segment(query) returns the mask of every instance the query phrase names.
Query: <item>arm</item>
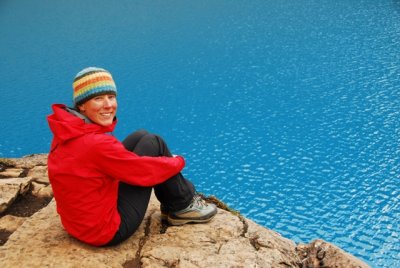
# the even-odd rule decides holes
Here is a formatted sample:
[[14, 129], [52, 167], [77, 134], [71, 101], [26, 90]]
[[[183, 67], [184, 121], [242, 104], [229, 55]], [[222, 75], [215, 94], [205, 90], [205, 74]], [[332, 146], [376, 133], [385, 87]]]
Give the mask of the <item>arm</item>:
[[152, 186], [161, 183], [180, 172], [183, 168], [185, 164], [184, 160], [181, 156], [173, 157], [155, 157], [139, 156], [125, 149], [123, 145], [113, 137], [109, 136], [102, 137], [101, 142], [96, 142], [93, 146], [90, 154], [93, 158], [96, 168], [100, 171], [115, 179], [134, 185], [143, 186]]

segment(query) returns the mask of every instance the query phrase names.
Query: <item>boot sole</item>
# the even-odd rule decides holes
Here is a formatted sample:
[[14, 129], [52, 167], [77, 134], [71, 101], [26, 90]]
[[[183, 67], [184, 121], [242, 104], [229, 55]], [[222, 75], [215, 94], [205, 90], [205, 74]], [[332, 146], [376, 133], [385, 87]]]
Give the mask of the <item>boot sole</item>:
[[168, 221], [168, 214], [166, 213], [162, 213], [161, 211], [161, 221], [166, 222]]
[[191, 219], [183, 219], [173, 218], [169, 216], [167, 216], [167, 220], [170, 225], [176, 226], [183, 225], [189, 223], [205, 223], [210, 221], [215, 217], [217, 213], [216, 213], [207, 218]]

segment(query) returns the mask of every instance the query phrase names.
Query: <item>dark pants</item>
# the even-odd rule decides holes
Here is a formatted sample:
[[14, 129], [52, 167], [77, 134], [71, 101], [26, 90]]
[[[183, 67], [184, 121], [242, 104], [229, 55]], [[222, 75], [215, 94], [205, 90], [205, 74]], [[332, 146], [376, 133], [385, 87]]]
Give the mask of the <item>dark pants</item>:
[[[119, 185], [118, 202], [117, 206], [121, 217], [121, 222], [119, 228], [114, 237], [106, 246], [116, 245], [130, 237], [137, 229], [140, 225], [143, 219], [148, 206], [149, 200], [151, 195], [152, 187], [144, 187], [136, 186], [120, 182]], [[194, 195], [195, 191], [193, 184], [184, 178], [180, 172], [163, 183], [154, 186], [155, 194], [158, 199], [168, 211], [177, 211], [187, 207], [190, 203]], [[161, 137], [151, 134], [144, 130], [140, 130], [131, 134], [122, 142], [126, 149], [135, 153], [141, 156], [151, 156], [155, 157], [160, 156], [172, 156], [166, 144]]]

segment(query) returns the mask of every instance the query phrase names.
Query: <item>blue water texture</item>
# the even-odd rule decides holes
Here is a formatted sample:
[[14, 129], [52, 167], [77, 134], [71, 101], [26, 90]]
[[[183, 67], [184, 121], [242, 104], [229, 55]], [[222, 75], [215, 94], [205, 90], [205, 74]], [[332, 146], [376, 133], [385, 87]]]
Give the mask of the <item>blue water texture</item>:
[[0, 157], [16, 157], [36, 153], [47, 153], [52, 137], [45, 119], [53, 102], [71, 104], [73, 76], [86, 66], [104, 67], [112, 72], [118, 88], [119, 122], [114, 134], [121, 140], [133, 130], [144, 128], [161, 135], [166, 139], [174, 153], [183, 155], [188, 162], [183, 174], [194, 182], [200, 192], [216, 196], [247, 217], [299, 243], [307, 243], [318, 237], [333, 243], [375, 267], [400, 267], [400, 190], [400, 0], [329, 1], [325, 0], [203, 1], [95, 1], [5, 0], [0, 2], [0, 82], [1, 104]]

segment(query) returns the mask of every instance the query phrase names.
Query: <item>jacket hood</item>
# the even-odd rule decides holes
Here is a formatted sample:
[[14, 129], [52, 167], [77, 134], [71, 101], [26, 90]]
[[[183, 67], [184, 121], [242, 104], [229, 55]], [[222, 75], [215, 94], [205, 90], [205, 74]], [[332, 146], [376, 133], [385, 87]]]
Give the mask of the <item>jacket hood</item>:
[[115, 119], [111, 125], [107, 126], [103, 126], [93, 123], [86, 123], [84, 119], [73, 114], [67, 111], [67, 106], [63, 104], [54, 104], [52, 106], [53, 114], [49, 115], [47, 118], [49, 126], [54, 136], [53, 143], [52, 141], [51, 149], [54, 149], [58, 144], [81, 136], [90, 133], [101, 133], [112, 132], [116, 126], [117, 120]]

